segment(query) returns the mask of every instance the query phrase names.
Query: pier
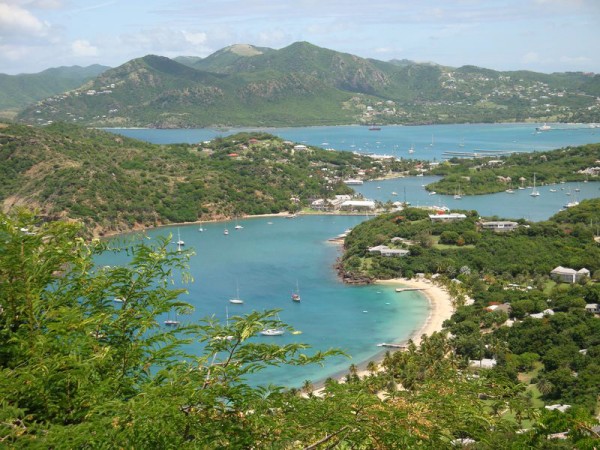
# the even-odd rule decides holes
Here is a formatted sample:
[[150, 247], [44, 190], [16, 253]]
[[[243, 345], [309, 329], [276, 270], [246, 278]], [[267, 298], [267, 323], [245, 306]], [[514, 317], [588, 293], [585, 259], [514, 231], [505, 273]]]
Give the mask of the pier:
[[398, 292], [416, 291], [421, 291], [425, 289], [425, 288], [407, 287], [405, 288], [396, 288], [395, 291]]
[[376, 345], [379, 347], [394, 348], [401, 349], [406, 349], [406, 345], [402, 344], [390, 343], [380, 343]]

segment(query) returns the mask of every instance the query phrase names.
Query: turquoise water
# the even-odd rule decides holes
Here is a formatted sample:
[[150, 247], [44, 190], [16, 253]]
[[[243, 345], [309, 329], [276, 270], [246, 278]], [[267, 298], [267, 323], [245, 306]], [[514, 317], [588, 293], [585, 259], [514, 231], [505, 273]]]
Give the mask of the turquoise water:
[[[360, 186], [352, 186], [356, 191], [361, 193], [367, 198], [386, 202], [407, 201], [416, 206], [443, 206], [453, 209], [477, 210], [482, 216], [499, 216], [503, 218], [524, 218], [531, 221], [538, 221], [545, 220], [559, 211], [567, 203], [575, 200], [579, 201], [600, 196], [600, 182], [576, 183], [568, 183], [544, 186], [538, 186], [540, 197], [530, 197], [531, 189], [520, 190], [515, 188], [513, 194], [503, 192], [489, 195], [465, 196], [461, 199], [454, 199], [453, 195], [431, 195], [422, 186], [440, 179], [432, 175], [422, 177], [410, 177], [378, 181], [367, 182]], [[551, 188], [557, 192], [550, 192]]]
[[[286, 334], [280, 337], [257, 337], [283, 343], [302, 342], [322, 351], [335, 346], [351, 355], [352, 359], [330, 359], [324, 367], [270, 368], [253, 377], [252, 382], [264, 384], [269, 382], [289, 386], [300, 386], [305, 379], [316, 381], [347, 371], [349, 365], [362, 363], [380, 353], [379, 342], [398, 342], [407, 338], [424, 323], [428, 314], [428, 301], [417, 292], [397, 294], [392, 286], [346, 286], [338, 280], [333, 266], [341, 248], [326, 241], [367, 218], [357, 216], [302, 216], [295, 219], [275, 218], [254, 218], [238, 222], [245, 228], [236, 231], [233, 223], [203, 223], [204, 232], [198, 232], [198, 224], [149, 230], [148, 237], [180, 233], [188, 248], [193, 248], [197, 254], [190, 260], [190, 269], [195, 281], [187, 287], [190, 294], [182, 298], [195, 306], [194, 314], [179, 319], [192, 321], [213, 315], [224, 321], [227, 308], [230, 316], [256, 310], [281, 308], [280, 318], [303, 332], [299, 335]], [[409, 127], [384, 127], [377, 133], [362, 126], [272, 129], [266, 130], [285, 139], [329, 148], [391, 154], [407, 158], [409, 146], [414, 146], [413, 158], [442, 159], [444, 151], [516, 150], [522, 151], [545, 150], [600, 141], [596, 130], [579, 126], [568, 126], [543, 133], [535, 133], [531, 124], [504, 125], [456, 125]], [[540, 187], [541, 196], [534, 198], [529, 196], [530, 190], [515, 190], [514, 194], [501, 193], [490, 195], [465, 197], [458, 201], [451, 196], [429, 195], [422, 185], [435, 181], [436, 177], [411, 177], [399, 179], [369, 182], [354, 188], [368, 198], [386, 201], [408, 201], [415, 205], [435, 205], [479, 211], [481, 215], [544, 220], [554, 214], [568, 201], [599, 197], [599, 182], [564, 184]], [[197, 142], [238, 131], [130, 129], [115, 132], [156, 143]], [[105, 255], [98, 263], [113, 265], [125, 262], [124, 255]], [[302, 303], [293, 303], [290, 297], [297, 283], [300, 289]], [[228, 299], [238, 294], [237, 289], [245, 304], [240, 306], [229, 304]], [[231, 232], [227, 237], [222, 233], [225, 227]], [[201, 351], [199, 346], [191, 350]]]
[[[256, 339], [282, 343], [299, 342], [309, 344], [315, 349], [324, 350], [335, 347], [343, 350], [353, 357], [329, 359], [325, 367], [314, 366], [265, 370], [251, 379], [258, 384], [271, 382], [288, 386], [300, 386], [304, 380], [318, 381], [339, 372], [346, 372], [350, 364], [358, 364], [374, 356], [381, 350], [376, 344], [380, 342], [396, 342], [406, 339], [423, 324], [428, 315], [428, 301], [417, 293], [396, 293], [392, 286], [348, 286], [339, 281], [333, 266], [342, 248], [326, 241], [364, 220], [366, 217], [346, 216], [301, 216], [294, 219], [276, 218], [256, 218], [239, 221], [243, 228], [235, 231], [233, 222], [202, 224], [205, 231], [199, 232], [199, 225], [192, 225], [149, 230], [146, 234], [150, 237], [171, 233], [175, 236], [179, 233], [187, 248], [194, 249], [195, 253], [190, 262], [190, 270], [195, 282], [186, 286], [190, 293], [181, 298], [194, 305], [195, 310], [192, 315], [179, 317], [180, 322], [193, 321], [212, 315], [225, 322], [227, 309], [230, 317], [256, 310], [281, 309], [280, 319], [303, 332], [299, 335], [288, 334], [278, 337], [259, 337]], [[115, 265], [125, 262], [126, 255], [111, 255], [99, 257], [99, 264]], [[228, 299], [237, 295], [238, 288], [244, 305], [229, 304]], [[291, 296], [298, 285], [302, 299], [300, 303], [292, 302]], [[226, 236], [222, 232], [226, 226], [231, 233]], [[191, 350], [201, 351], [199, 346]]]
[[[536, 124], [462, 124], [456, 125], [400, 126], [385, 126], [379, 131], [369, 131], [367, 126], [354, 126], [281, 128], [269, 128], [259, 129], [291, 141], [340, 150], [393, 155], [399, 158], [410, 158], [426, 160], [440, 160], [445, 158], [445, 152], [480, 152], [488, 150], [517, 151], [521, 152], [542, 151], [591, 143], [600, 142], [600, 128], [592, 128], [584, 124], [552, 124], [552, 130], [540, 133], [535, 132]], [[182, 129], [172, 130], [150, 129], [108, 129], [126, 136], [159, 144], [176, 143], [198, 143], [219, 136], [225, 136], [240, 131], [250, 131], [258, 129], [233, 129], [226, 131], [207, 129]], [[411, 147], [415, 148], [413, 154], [407, 153]]]

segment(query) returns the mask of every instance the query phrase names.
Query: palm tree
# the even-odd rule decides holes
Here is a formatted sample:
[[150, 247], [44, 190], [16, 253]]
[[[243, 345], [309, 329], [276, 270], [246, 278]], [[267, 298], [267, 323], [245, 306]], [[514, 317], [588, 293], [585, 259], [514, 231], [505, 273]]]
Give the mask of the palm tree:
[[310, 396], [312, 396], [313, 395], [314, 387], [313, 383], [309, 379], [305, 380], [302, 386], [302, 391]]

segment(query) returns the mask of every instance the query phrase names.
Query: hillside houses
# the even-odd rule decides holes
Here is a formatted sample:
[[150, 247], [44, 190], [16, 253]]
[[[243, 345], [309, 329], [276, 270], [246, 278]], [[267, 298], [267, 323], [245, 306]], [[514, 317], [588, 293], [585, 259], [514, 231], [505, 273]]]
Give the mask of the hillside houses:
[[590, 276], [590, 272], [586, 267], [576, 271], [576, 270], [559, 266], [550, 272], [550, 276], [557, 281], [561, 282], [570, 283], [575, 283], [587, 277], [588, 279]]

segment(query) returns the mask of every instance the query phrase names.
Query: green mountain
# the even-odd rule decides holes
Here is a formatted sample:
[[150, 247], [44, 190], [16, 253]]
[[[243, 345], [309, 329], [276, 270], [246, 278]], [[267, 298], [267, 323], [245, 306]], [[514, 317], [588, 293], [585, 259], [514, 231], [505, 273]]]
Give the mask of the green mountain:
[[240, 134], [197, 145], [186, 144], [158, 146], [71, 124], [56, 123], [46, 127], [7, 125], [0, 127], [0, 203], [4, 211], [20, 205], [38, 209], [40, 215], [52, 219], [67, 217], [84, 221], [91, 233], [98, 235], [169, 223], [229, 218], [236, 216], [293, 211], [304, 205], [312, 198], [326, 198], [351, 191], [342, 181], [342, 177], [352, 176], [359, 168], [375, 173], [382, 169], [373, 159], [348, 152], [335, 152], [316, 149], [296, 151], [293, 144], [264, 133]]
[[52, 68], [36, 74], [26, 74], [12, 75], [0, 74], [0, 112], [21, 109], [36, 101], [77, 88], [88, 81], [93, 79], [109, 68], [101, 65], [93, 65], [86, 67], [75, 66]]
[[206, 58], [180, 57], [175, 60], [152, 55], [137, 59], [105, 72], [79, 90], [50, 98], [28, 108], [18, 118], [24, 122], [42, 124], [57, 120], [67, 120], [94, 126], [130, 126], [165, 127], [326, 125], [356, 123], [393, 123], [408, 124], [509, 121], [558, 121], [563, 120], [600, 121], [600, 109], [596, 103], [597, 82], [591, 75], [580, 73], [540, 74], [529, 72], [499, 72], [473, 66], [457, 68], [406, 61], [384, 62], [318, 47], [306, 42], [298, 42], [278, 50], [239, 44], [222, 49]]

